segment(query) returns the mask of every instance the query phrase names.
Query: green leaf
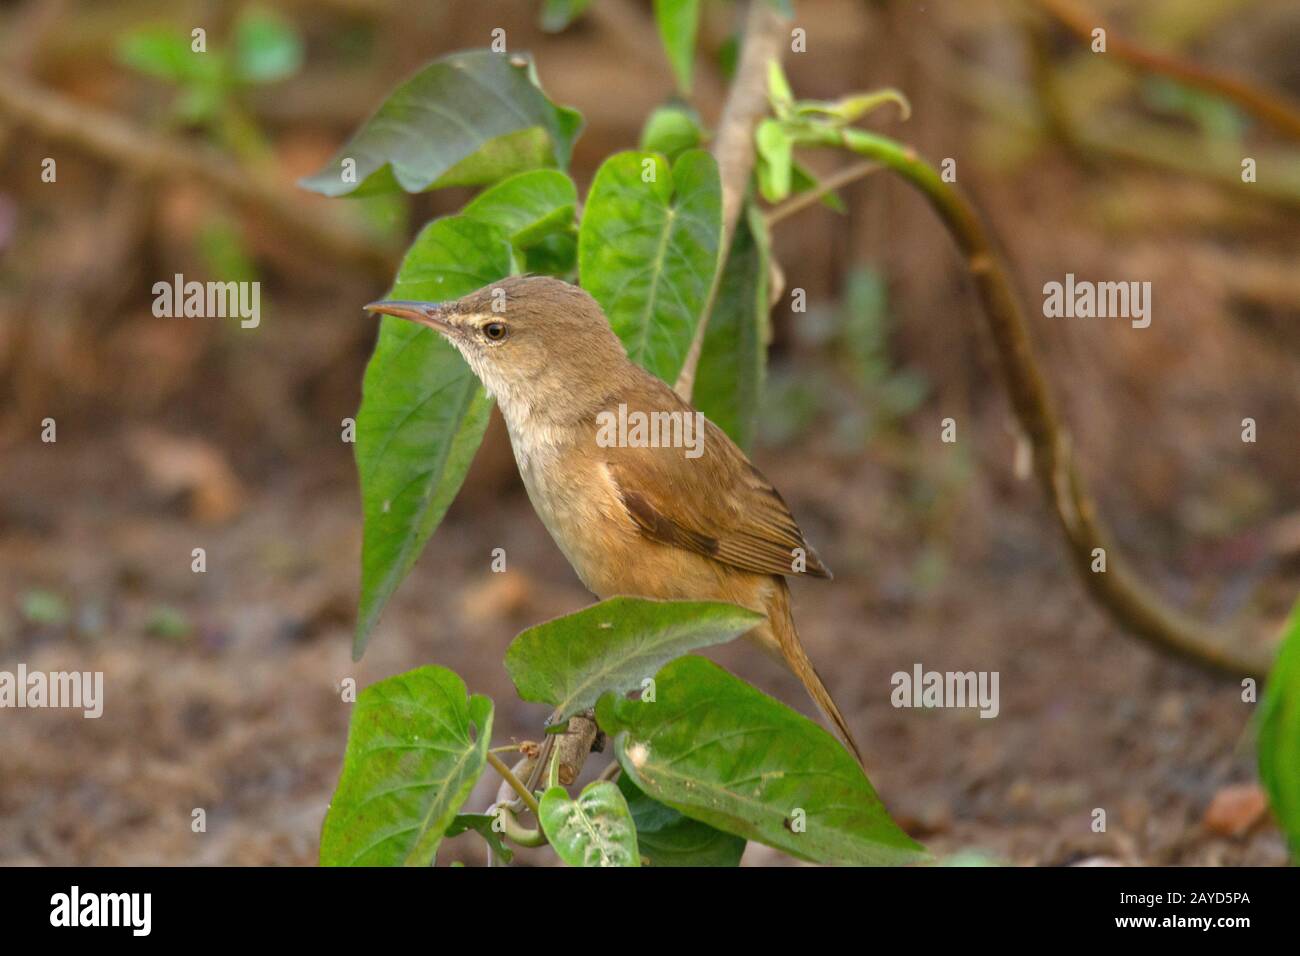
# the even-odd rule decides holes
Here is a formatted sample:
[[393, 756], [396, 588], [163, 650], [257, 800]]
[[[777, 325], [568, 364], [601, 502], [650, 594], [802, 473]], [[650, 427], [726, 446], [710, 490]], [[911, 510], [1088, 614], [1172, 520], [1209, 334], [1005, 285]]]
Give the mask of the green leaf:
[[758, 160], [757, 173], [761, 195], [769, 202], [779, 202], [790, 194], [792, 187], [793, 141], [783, 121], [765, 119], [759, 123], [755, 136]]
[[[318, 173], [300, 182], [306, 188], [330, 196], [402, 190], [413, 193], [444, 186], [486, 184], [523, 170], [543, 166], [566, 167], [581, 123], [581, 115], [552, 103], [539, 88], [529, 58], [482, 50], [456, 53], [434, 61], [392, 93], [379, 109]], [[348, 159], [355, 161], [355, 176], [345, 181]]]
[[746, 843], [744, 839], [724, 832], [692, 819], [657, 801], [640, 791], [626, 774], [620, 774], [618, 785], [626, 800], [637, 831], [637, 838], [643, 861], [647, 866], [694, 867], [734, 867], [739, 865]]
[[657, 26], [675, 77], [678, 89], [683, 95], [690, 94], [692, 82], [692, 70], [700, 12], [699, 0], [654, 0], [654, 10]]
[[502, 228], [516, 247], [525, 248], [535, 245], [547, 236], [573, 227], [577, 201], [576, 187], [565, 173], [549, 169], [524, 172], [511, 177], [486, 190], [464, 207], [461, 216], [497, 225]]
[[778, 11], [788, 17], [792, 17], [794, 14], [793, 0], [768, 0], [768, 3]]
[[145, 626], [146, 632], [150, 636], [172, 641], [183, 642], [193, 633], [193, 627], [189, 619], [182, 610], [166, 605], [158, 605], [151, 609]]
[[494, 829], [496, 818], [493, 814], [464, 813], [455, 816], [445, 833], [445, 838], [451, 838], [471, 830], [480, 834], [492, 850], [494, 855], [504, 863], [509, 863], [513, 858], [513, 852], [503, 839], [503, 834]]
[[642, 151], [661, 153], [672, 162], [684, 151], [700, 147], [704, 138], [698, 115], [691, 109], [678, 106], [663, 106], [653, 111], [643, 127], [639, 147]]
[[303, 62], [303, 46], [302, 41], [292, 24], [270, 10], [252, 9], [241, 15], [235, 27], [234, 50], [234, 67], [239, 78], [249, 83], [271, 83], [288, 77], [297, 72]]
[[555, 709], [549, 724], [560, 725], [574, 714], [590, 708], [605, 691], [624, 692], [641, 687], [663, 664], [691, 650], [726, 642], [748, 631], [764, 619], [761, 614], [727, 603], [662, 601], [631, 597], [615, 597], [524, 631], [510, 645], [504, 663], [522, 699], [550, 705]]
[[761, 212], [750, 202], [738, 223], [705, 333], [694, 389], [693, 403], [706, 417], [724, 430], [744, 450], [751, 446], [755, 430], [755, 418], [765, 379], [767, 345], [769, 340], [769, 238]]
[[716, 63], [724, 79], [729, 82], [734, 81], [739, 59], [739, 34], [733, 31], [719, 46], [715, 58]]
[[817, 862], [872, 865], [909, 863], [921, 859], [925, 852], [892, 822], [857, 762], [826, 730], [701, 657], [687, 656], [668, 664], [656, 677], [656, 699], [652, 704], [605, 694], [597, 705], [597, 723], [612, 737], [619, 764], [641, 790], [684, 814], [722, 830], [784, 850], [794, 856]]
[[[385, 317], [364, 379], [362, 404], [357, 417], [356, 461], [360, 477], [364, 517], [361, 598], [353, 653], [358, 660], [388, 599], [412, 567], [458, 491], [485, 430], [491, 403], [478, 381], [452, 346], [430, 329], [399, 319]], [[436, 220], [419, 233], [402, 264], [389, 298], [428, 301], [452, 300], [510, 274], [513, 254], [507, 236], [499, 227], [460, 217]]]
[[342, 773], [323, 825], [320, 859], [322, 865], [388, 866], [393, 865], [431, 866], [440, 842], [485, 767], [493, 720], [493, 702], [480, 694], [468, 698], [464, 682], [449, 669], [428, 666], [386, 679], [363, 690], [354, 708]]
[[1259, 714], [1257, 745], [1260, 777], [1269, 795], [1274, 812], [1287, 838], [1293, 858], [1300, 863], [1300, 732], [1300, 603], [1298, 601], [1284, 630], [1280, 649], [1267, 683]]
[[575, 801], [562, 786], [549, 787], [540, 801], [540, 822], [549, 842], [563, 861], [570, 866], [593, 867], [601, 866], [640, 867], [636, 829], [623, 796], [616, 784], [606, 781], [598, 781], [587, 785]]
[[779, 117], [787, 114], [794, 103], [794, 97], [793, 92], [779, 60], [771, 60], [768, 65], [768, 94], [769, 100], [774, 110]]
[[854, 94], [835, 101], [806, 100], [795, 103], [795, 113], [799, 116], [823, 116], [833, 120], [838, 125], [847, 124], [888, 103], [894, 103], [900, 108], [902, 120], [910, 118], [911, 109], [909, 101], [900, 91], [890, 88], [868, 93]]
[[530, 274], [542, 274], [556, 276], [576, 284], [577, 280], [577, 229], [571, 232], [552, 234], [524, 251], [524, 271]]
[[721, 237], [721, 189], [717, 164], [706, 151], [692, 150], [682, 153], [670, 170], [666, 159], [656, 154], [632, 152], [615, 153], [600, 167], [588, 195], [579, 234], [579, 269], [583, 287], [600, 303], [632, 359], [671, 385], [675, 382], [689, 350], [716, 268]]
[[225, 71], [225, 59], [218, 51], [193, 52], [190, 37], [167, 28], [144, 27], [124, 35], [117, 44], [116, 55], [118, 61], [145, 75], [178, 83], [195, 83], [218, 84]]
[[21, 598], [20, 611], [26, 623], [41, 626], [53, 626], [65, 624], [72, 619], [71, 609], [62, 596], [54, 592], [42, 590], [32, 590], [24, 593]]
[[563, 30], [591, 4], [592, 0], [544, 0], [540, 22], [541, 28], [548, 32], [558, 32]]

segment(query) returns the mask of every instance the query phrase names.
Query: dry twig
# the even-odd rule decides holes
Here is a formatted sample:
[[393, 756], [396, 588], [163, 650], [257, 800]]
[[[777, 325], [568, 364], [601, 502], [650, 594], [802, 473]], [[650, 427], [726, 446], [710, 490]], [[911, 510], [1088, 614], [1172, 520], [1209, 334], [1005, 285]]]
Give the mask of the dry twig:
[[197, 182], [256, 212], [319, 254], [344, 265], [363, 269], [387, 284], [400, 264], [399, 251], [349, 228], [311, 205], [309, 198], [288, 189], [266, 175], [242, 167], [210, 149], [194, 146], [178, 139], [147, 133], [118, 117], [41, 88], [11, 73], [0, 74], [0, 117], [30, 128], [43, 137], [71, 145], [122, 166], [141, 179], [179, 179]]
[[1174, 56], [1153, 51], [1118, 34], [1084, 5], [1074, 0], [1036, 0], [1037, 4], [1085, 42], [1091, 41], [1093, 30], [1100, 28], [1106, 30], [1106, 52], [1142, 71], [1159, 74], [1232, 101], [1246, 111], [1293, 137], [1300, 139], [1300, 108], [1279, 94], [1265, 89], [1240, 76], [1200, 65]]

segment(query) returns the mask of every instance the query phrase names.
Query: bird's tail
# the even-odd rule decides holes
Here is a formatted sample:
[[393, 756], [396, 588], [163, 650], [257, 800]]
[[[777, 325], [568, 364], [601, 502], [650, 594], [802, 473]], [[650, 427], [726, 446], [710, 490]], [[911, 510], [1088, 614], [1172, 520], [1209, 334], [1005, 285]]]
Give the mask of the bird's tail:
[[[835, 728], [840, 737], [865, 769], [863, 758], [842, 714], [806, 652], [800, 639], [792, 617], [788, 588], [783, 578], [777, 577], [777, 584], [767, 602], [770, 636], [775, 645], [774, 649], [800, 680], [825, 717]], [[759, 635], [760, 641], [766, 645], [768, 635]]]

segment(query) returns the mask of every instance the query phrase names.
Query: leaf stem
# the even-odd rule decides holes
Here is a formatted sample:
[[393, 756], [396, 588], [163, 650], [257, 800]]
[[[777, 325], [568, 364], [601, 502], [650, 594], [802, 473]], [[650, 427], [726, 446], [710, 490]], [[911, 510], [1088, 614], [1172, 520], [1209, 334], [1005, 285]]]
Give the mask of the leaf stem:
[[487, 754], [487, 761], [493, 768], [510, 786], [534, 815], [539, 815], [540, 811], [537, 799], [496, 754], [489, 750]]

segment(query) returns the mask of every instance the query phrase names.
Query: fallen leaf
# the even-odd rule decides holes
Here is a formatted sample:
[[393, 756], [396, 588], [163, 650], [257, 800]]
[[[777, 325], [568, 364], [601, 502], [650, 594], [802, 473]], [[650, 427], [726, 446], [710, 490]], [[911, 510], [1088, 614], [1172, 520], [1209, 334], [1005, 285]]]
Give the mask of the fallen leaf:
[[1203, 823], [1208, 830], [1219, 835], [1233, 837], [1241, 836], [1251, 829], [1265, 814], [1268, 804], [1264, 791], [1254, 783], [1234, 785], [1222, 788], [1216, 793], [1205, 812]]

